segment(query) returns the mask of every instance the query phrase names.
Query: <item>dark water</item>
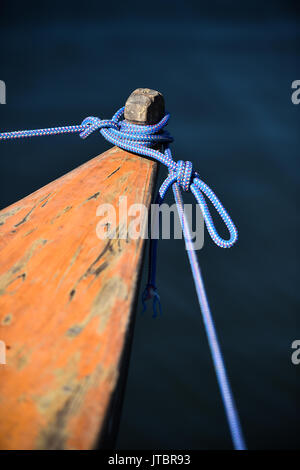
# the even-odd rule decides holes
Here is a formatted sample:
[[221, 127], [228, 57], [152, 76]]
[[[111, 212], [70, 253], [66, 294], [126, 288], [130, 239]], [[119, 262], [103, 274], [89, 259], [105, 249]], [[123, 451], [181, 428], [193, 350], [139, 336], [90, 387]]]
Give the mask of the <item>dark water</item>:
[[[291, 363], [291, 342], [300, 338], [299, 239], [300, 107], [291, 103], [291, 82], [300, 78], [299, 48], [300, 30], [296, 2], [244, 2], [192, 2], [167, 1], [151, 5], [114, 2], [111, 6], [98, 2], [68, 10], [64, 3], [58, 11], [56, 3], [34, 9], [20, 5], [19, 9], [5, 2], [1, 6], [1, 58], [0, 77], [7, 85], [7, 106], [0, 106], [0, 128], [6, 130], [78, 123], [87, 115], [110, 117], [135, 87], [146, 86], [163, 91], [172, 117], [169, 128], [176, 139], [174, 147], [174, 158], [192, 160], [203, 178], [218, 194], [238, 226], [240, 238], [237, 248], [222, 250], [213, 245], [207, 235], [199, 257], [212, 309], [249, 448], [298, 448], [300, 443], [299, 430], [300, 367]], [[183, 244], [179, 241], [163, 241], [160, 246], [158, 282], [164, 311], [163, 318], [152, 320], [151, 313], [137, 318], [129, 376], [118, 441], [118, 448], [230, 448], [231, 444]], [[8, 205], [108, 148], [109, 144], [96, 135], [83, 142], [77, 136], [64, 136], [1, 144], [0, 181], [1, 208]]]

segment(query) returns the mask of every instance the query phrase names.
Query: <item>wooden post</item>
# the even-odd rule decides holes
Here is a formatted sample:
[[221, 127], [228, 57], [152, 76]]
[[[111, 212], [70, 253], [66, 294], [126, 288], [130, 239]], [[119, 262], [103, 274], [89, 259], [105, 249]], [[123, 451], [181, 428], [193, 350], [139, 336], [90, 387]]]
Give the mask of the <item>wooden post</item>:
[[[118, 220], [116, 233], [123, 234], [123, 238], [99, 239], [95, 231], [99, 220], [97, 209], [100, 204], [108, 203], [117, 208], [120, 196], [127, 196], [127, 205], [142, 203], [150, 207], [158, 165], [150, 159], [135, 155], [114, 147], [0, 212], [0, 247], [1, 255], [0, 278], [0, 340], [6, 345], [6, 364], [0, 364], [0, 449], [91, 449], [96, 445], [112, 410], [112, 397], [119, 381], [124, 347], [132, 331], [132, 318], [145, 240], [128, 238], [124, 220]], [[139, 89], [128, 98], [125, 111], [126, 119], [139, 123], [152, 123], [161, 118], [164, 112], [162, 95], [147, 89]]]

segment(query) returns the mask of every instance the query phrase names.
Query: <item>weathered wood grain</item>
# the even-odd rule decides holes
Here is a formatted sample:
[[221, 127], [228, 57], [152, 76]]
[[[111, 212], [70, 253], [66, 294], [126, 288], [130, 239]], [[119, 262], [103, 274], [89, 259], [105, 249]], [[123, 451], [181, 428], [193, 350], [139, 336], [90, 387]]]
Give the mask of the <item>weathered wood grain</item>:
[[[143, 240], [122, 239], [100, 240], [96, 234], [96, 227], [99, 220], [95, 213], [99, 204], [110, 203], [116, 206], [120, 195], [128, 196], [128, 204], [139, 203], [150, 204], [156, 169], [156, 162], [113, 148], [0, 212], [0, 339], [6, 343], [7, 365], [0, 365], [0, 449], [88, 449], [93, 447], [102, 428], [110, 398], [118, 378], [120, 361], [136, 290], [143, 248]], [[117, 227], [122, 231], [122, 220]]]
[[130, 122], [143, 125], [156, 124], [164, 117], [165, 113], [165, 107], [164, 98], [162, 94], [158, 91], [147, 88], [138, 88], [132, 92], [126, 102], [124, 114], [125, 119]]

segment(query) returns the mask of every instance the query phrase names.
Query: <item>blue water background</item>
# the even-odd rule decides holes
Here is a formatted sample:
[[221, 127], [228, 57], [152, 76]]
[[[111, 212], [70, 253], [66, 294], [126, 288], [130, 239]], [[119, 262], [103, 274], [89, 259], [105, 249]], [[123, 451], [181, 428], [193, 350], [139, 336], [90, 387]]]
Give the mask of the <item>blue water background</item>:
[[[296, 2], [193, 2], [165, 1], [150, 4], [127, 2], [91, 2], [85, 6], [72, 2], [72, 10], [55, 2], [34, 8], [20, 2], [19, 8], [8, 2], [1, 3], [1, 38], [0, 77], [7, 84], [7, 105], [0, 107], [0, 129], [9, 130], [80, 123], [88, 114], [109, 118], [135, 87], [149, 87], [163, 91], [171, 116], [169, 130], [176, 139], [173, 146], [175, 159], [192, 160], [203, 179], [216, 191], [238, 226], [240, 238], [237, 246], [229, 251], [215, 247], [207, 235], [199, 257], [212, 310], [247, 441], [250, 448], [299, 448], [300, 388], [300, 368], [291, 363], [291, 342], [300, 338], [299, 240], [300, 126], [300, 107], [291, 103], [291, 82], [300, 78], [299, 43], [299, 8]], [[163, 317], [153, 320], [150, 312], [137, 318], [127, 388], [117, 444], [119, 448], [182, 449], [232, 448], [183, 243], [179, 241], [163, 241], [159, 246], [158, 282], [163, 308]], [[0, 199], [2, 208], [35, 190], [107, 149], [110, 145], [101, 137], [94, 135], [84, 142], [76, 136], [61, 136], [0, 144]]]

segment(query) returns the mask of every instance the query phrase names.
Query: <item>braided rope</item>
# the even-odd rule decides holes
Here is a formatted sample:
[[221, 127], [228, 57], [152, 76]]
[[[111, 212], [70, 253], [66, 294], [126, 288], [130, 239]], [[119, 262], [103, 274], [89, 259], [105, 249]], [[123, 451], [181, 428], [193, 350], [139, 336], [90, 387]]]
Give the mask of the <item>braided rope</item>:
[[[153, 158], [168, 167], [169, 175], [161, 185], [159, 193], [162, 200], [169, 189], [176, 181], [184, 191], [191, 190], [195, 197], [202, 211], [207, 229], [213, 241], [219, 246], [223, 248], [229, 248], [235, 243], [238, 237], [237, 230], [232, 220], [220, 201], [208, 185], [203, 182], [199, 177], [198, 173], [193, 170], [192, 162], [174, 161], [168, 144], [174, 140], [164, 128], [169, 121], [170, 115], [166, 114], [158, 124], [144, 126], [128, 123], [123, 119], [124, 111], [124, 106], [114, 114], [111, 120], [102, 120], [96, 117], [88, 117], [79, 125], [66, 126], [42, 129], [0, 133], [0, 140], [17, 139], [38, 136], [54, 135], [72, 133], [79, 133], [80, 137], [84, 139], [97, 130], [99, 130], [103, 137], [111, 143], [128, 151]], [[224, 222], [230, 234], [230, 238], [226, 240], [220, 237], [214, 225], [212, 217], [204, 198], [203, 194], [209, 199]], [[158, 144], [164, 147], [164, 153], [152, 148], [154, 144]]]
[[177, 208], [182, 227], [188, 256], [193, 276], [199, 304], [214, 366], [229, 427], [235, 450], [245, 450], [246, 446], [235, 402], [231, 389], [224, 361], [220, 347], [214, 323], [206, 293], [201, 271], [195, 252], [193, 248], [192, 239], [188, 222], [185, 216], [183, 202], [179, 184], [175, 183], [172, 187]]
[[[129, 123], [123, 119], [124, 107], [117, 111], [111, 120], [102, 120], [96, 117], [88, 117], [79, 125], [42, 129], [0, 133], [0, 140], [16, 139], [36, 136], [53, 135], [69, 133], [79, 133], [80, 137], [84, 139], [97, 130], [111, 143], [128, 151], [153, 158], [167, 166], [169, 174], [160, 187], [157, 202], [161, 204], [169, 188], [172, 187], [180, 219], [196, 289], [215, 369], [232, 438], [235, 449], [246, 449], [241, 428], [215, 329], [206, 294], [200, 268], [192, 245], [190, 231], [184, 214], [183, 203], [180, 190], [192, 192], [202, 211], [207, 229], [213, 241], [222, 248], [230, 248], [237, 240], [238, 236], [236, 227], [220, 201], [208, 185], [201, 180], [198, 173], [193, 170], [192, 162], [174, 161], [168, 144], [174, 140], [164, 128], [168, 122], [170, 115], [166, 114], [158, 124], [142, 126]], [[160, 301], [156, 286], [156, 274], [157, 240], [151, 240], [148, 283], [142, 297], [144, 308], [146, 300], [153, 299], [154, 317], [161, 313]], [[231, 237], [227, 240], [221, 238], [217, 231], [205, 200], [204, 195], [208, 198], [224, 222]], [[162, 152], [151, 147], [155, 144], [163, 148]]]

